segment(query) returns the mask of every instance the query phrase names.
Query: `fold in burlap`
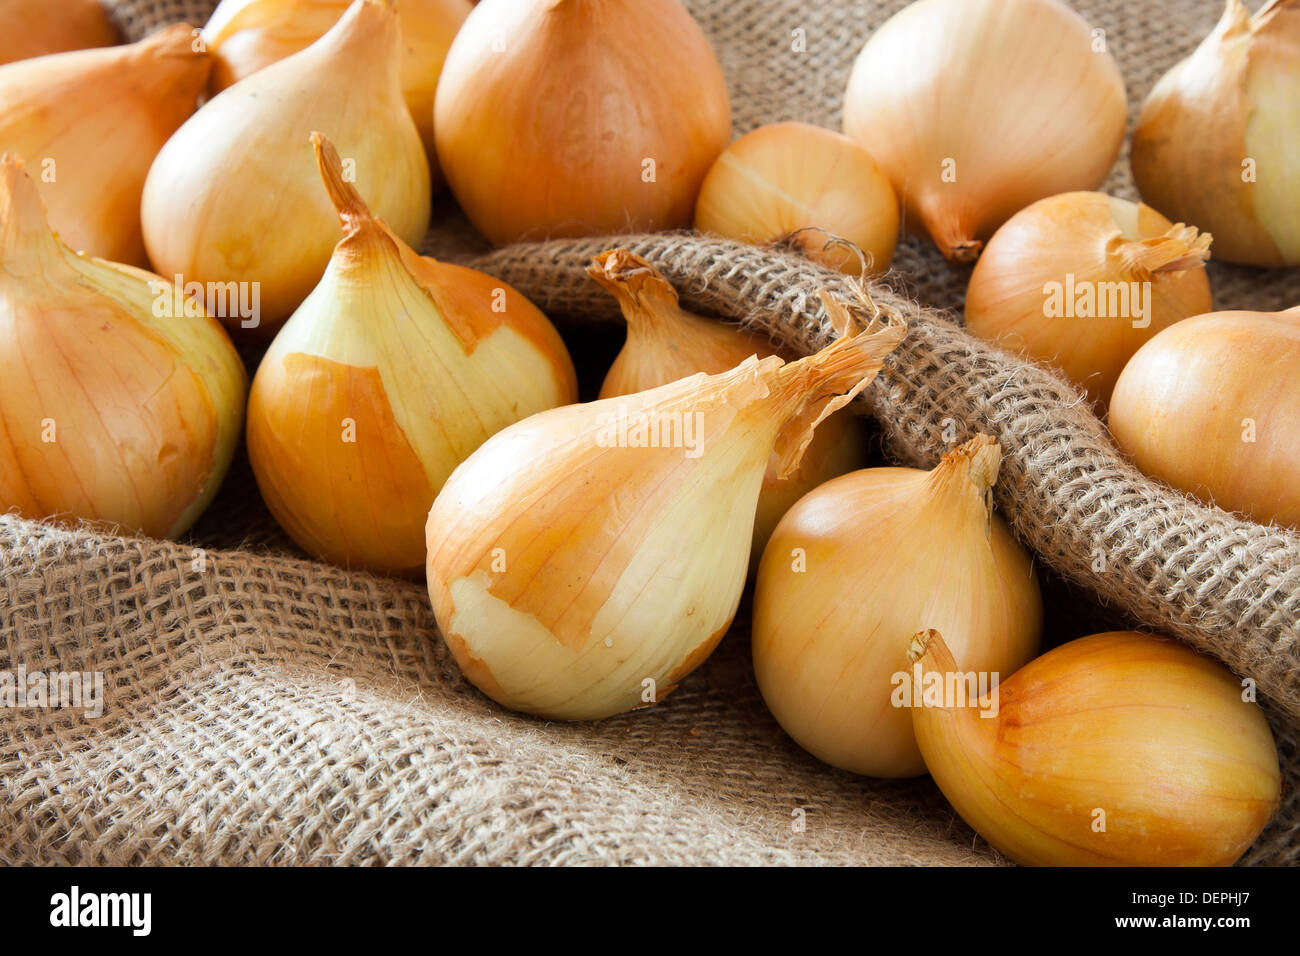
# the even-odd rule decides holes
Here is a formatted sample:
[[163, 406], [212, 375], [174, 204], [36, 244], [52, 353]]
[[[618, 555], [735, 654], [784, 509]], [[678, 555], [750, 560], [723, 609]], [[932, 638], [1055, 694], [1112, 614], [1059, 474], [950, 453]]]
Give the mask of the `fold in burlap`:
[[[956, 818], [929, 781], [873, 782], [828, 769], [791, 744], [766, 712], [753, 682], [742, 621], [712, 658], [660, 707], [590, 725], [551, 725], [502, 711], [463, 682], [438, 639], [423, 586], [342, 570], [299, 558], [267, 515], [241, 462], [188, 543], [178, 544], [51, 528], [12, 517], [0, 518], [0, 622], [9, 664], [34, 670], [99, 670], [110, 685], [104, 717], [27, 710], [4, 714], [0, 737], [0, 862], [339, 862], [956, 863], [996, 861], [999, 857]], [[931, 307], [958, 308], [968, 272], [949, 267], [923, 242], [908, 240], [899, 249], [896, 277], [872, 292], [879, 307], [907, 317], [912, 330], [867, 397], [896, 460], [931, 465], [949, 438], [990, 431], [1009, 450], [997, 491], [1002, 511], [1040, 558], [1049, 585], [1059, 577], [1102, 602], [1054, 601], [1049, 609], [1061, 631], [1082, 633], [1096, 618], [1137, 623], [1177, 636], [1259, 682], [1290, 783], [1281, 814], [1246, 856], [1246, 863], [1294, 863], [1298, 857], [1300, 537], [1235, 519], [1155, 485], [1124, 464], [1076, 392], [1051, 374], [975, 342]], [[808, 4], [776, 0], [698, 0], [691, 4], [727, 69], [740, 133], [764, 121], [797, 118], [835, 127], [847, 70], [866, 36], [905, 1]], [[748, 324], [803, 352], [829, 340], [816, 290], [846, 281], [791, 255], [677, 234], [618, 239], [668, 272], [688, 306]], [[516, 285], [560, 321], [612, 319], [614, 304], [582, 275], [586, 259], [614, 240], [556, 241], [490, 253], [443, 196], [426, 250], [477, 265]], [[1134, 108], [1161, 72], [1196, 45], [1218, 15], [1217, 2], [1096, 0], [1075, 4], [1106, 36], [1126, 75]], [[1300, 270], [1268, 272], [1211, 265], [1219, 306], [1276, 309], [1300, 303]], [[202, 22], [213, 5], [203, 0], [133, 0], [116, 4], [118, 21], [132, 38], [163, 22]], [[1134, 195], [1123, 159], [1106, 188]], [[807, 53], [791, 50], [795, 30], [803, 30]], [[567, 322], [571, 342], [591, 328]]]

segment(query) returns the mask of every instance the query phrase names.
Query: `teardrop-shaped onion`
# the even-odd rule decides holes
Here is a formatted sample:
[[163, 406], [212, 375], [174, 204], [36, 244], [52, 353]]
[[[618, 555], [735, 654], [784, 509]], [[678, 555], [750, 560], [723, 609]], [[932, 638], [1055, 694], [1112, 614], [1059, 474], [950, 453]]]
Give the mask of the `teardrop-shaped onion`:
[[[1129, 631], [1091, 635], [1054, 648], [1003, 680], [994, 696], [975, 703], [950, 700], [939, 692], [911, 710], [917, 738], [932, 777], [962, 818], [999, 850], [1022, 864], [1054, 866], [1229, 866], [1245, 853], [1279, 808], [1282, 784], [1276, 746], [1263, 712], [1238, 679], [1219, 664], [1174, 641]], [[934, 687], [957, 686], [953, 676], [969, 673], [971, 665], [950, 653], [941, 635], [931, 632], [919, 636], [909, 654], [924, 682]]]
[[[314, 44], [253, 74], [219, 94], [179, 129], [158, 155], [144, 187], [142, 218], [149, 257], [159, 272], [202, 283], [256, 283], [261, 312], [255, 336], [269, 339], [320, 280], [337, 240], [337, 216], [322, 188], [310, 144], [311, 131], [322, 130], [337, 146], [375, 212], [408, 244], [418, 245], [426, 231], [430, 210], [430, 174], [420, 138], [402, 96], [399, 73], [400, 32], [395, 11], [387, 0], [357, 0], [337, 24]], [[221, 317], [233, 331], [244, 324], [229, 314]]]
[[79, 50], [0, 66], [0, 149], [24, 156], [38, 179], [52, 226], [72, 248], [118, 262], [147, 265], [140, 218], [141, 194], [150, 166], [168, 138], [195, 110], [211, 66], [207, 54], [195, 50], [192, 28], [177, 24], [135, 44], [99, 50]]
[[[790, 362], [796, 356], [781, 353], [764, 337], [686, 312], [680, 307], [676, 291], [650, 263], [620, 248], [595, 258], [587, 273], [618, 300], [628, 327], [627, 341], [604, 379], [599, 397], [603, 399], [645, 391], [698, 373], [719, 374], [737, 366], [751, 356], [777, 355]], [[784, 513], [808, 491], [825, 481], [866, 465], [867, 451], [864, 435], [847, 409], [827, 418], [817, 429], [795, 472], [781, 479], [779, 459], [774, 455], [764, 476], [756, 512], [749, 570], [755, 570], [767, 540]]]
[[1275, 522], [1300, 528], [1300, 341], [1300, 307], [1282, 313], [1220, 312], [1186, 319], [1161, 332], [1135, 354], [1122, 373], [1112, 396], [1109, 424], [1116, 441], [1144, 473], [1261, 522]]
[[246, 381], [243, 365], [221, 327], [193, 300], [183, 300], [164, 280], [143, 270], [75, 254], [49, 230], [36, 185], [12, 156], [0, 160], [0, 421], [0, 510], [14, 510], [28, 518], [100, 522], [156, 537], [176, 537], [189, 527], [213, 497], [229, 465], [239, 435]]
[[1041, 200], [1015, 215], [995, 233], [974, 269], [967, 291], [965, 310], [967, 328], [974, 334], [1062, 369], [1071, 380], [1086, 389], [1090, 400], [1104, 407], [1126, 362], [1147, 340], [1177, 321], [1212, 310], [1211, 290], [1204, 266], [1210, 255], [1211, 236], [1186, 225], [1171, 223], [1150, 207], [1094, 192], [1077, 192]]
[[1268, 0], [1253, 17], [1242, 0], [1228, 0], [1221, 20], [1202, 44], [1160, 79], [1143, 106], [1134, 131], [1131, 151], [1133, 176], [1144, 199], [1165, 214], [1214, 232], [1216, 257], [1229, 262], [1265, 267], [1300, 266], [1300, 87], [1300, 1]]
[[253, 469], [270, 510], [295, 541], [311, 554], [342, 565], [403, 574], [419, 573], [425, 558], [424, 523], [433, 500], [452, 470], [491, 435], [527, 415], [578, 400], [575, 373], [563, 342], [544, 315], [516, 290], [483, 273], [421, 257], [371, 214], [357, 190], [343, 179], [338, 152], [319, 136], [314, 136], [322, 179], [346, 229], [321, 282], [281, 330], [259, 365], [248, 404], [248, 448]]
[[1077, 13], [1058, 0], [917, 0], [892, 17], [872, 35], [854, 65], [844, 101], [844, 132], [867, 148], [891, 179], [904, 206], [908, 227], [926, 232], [950, 261], [972, 262], [992, 232], [1017, 211], [1042, 198], [1064, 192], [1097, 189], [1115, 161], [1122, 143], [1127, 119], [1124, 84], [1117, 65], [1099, 37]]
[[[202, 31], [213, 59], [212, 88], [217, 93], [256, 71], [308, 46], [331, 28], [349, 6], [350, 0], [222, 0]], [[468, 0], [401, 0], [398, 7], [403, 42], [401, 74], [405, 97], [431, 162], [437, 162], [432, 128], [434, 97], [442, 66], [454, 36], [474, 5]]]
[[699, 187], [708, 169], [731, 138], [731, 117], [724, 76], [708, 41], [679, 0], [485, 0], [476, 7], [453, 42], [436, 95], [435, 130], [440, 164], [453, 192], [473, 224], [496, 245], [522, 239], [619, 233], [689, 227]]
[[[898, 235], [898, 202], [891, 183], [865, 149], [841, 134], [808, 123], [790, 122], [761, 126], [729, 145], [709, 170], [697, 200], [694, 224], [699, 230], [758, 244], [790, 236], [810, 259], [853, 275], [861, 275], [864, 256], [870, 272], [880, 274], [889, 269]], [[843, 243], [827, 243], [832, 236], [854, 244], [862, 257]]]
[[935, 469], [870, 468], [835, 479], [807, 494], [782, 519], [764, 552], [755, 588], [753, 634], [754, 671], [765, 702], [787, 733], [812, 754], [837, 767], [876, 777], [907, 777], [925, 773], [903, 692], [909, 680], [907, 654], [914, 634], [924, 626], [944, 627], [970, 670], [1007, 676], [1035, 656], [1042, 634], [1041, 598], [1029, 556], [992, 509], [991, 492], [1001, 461], [1001, 448], [982, 434], [948, 454]]
[[0, 5], [0, 64], [61, 52], [109, 46], [119, 43], [120, 39], [103, 3], [98, 0], [4, 0]]
[[820, 420], [865, 388], [906, 332], [901, 324], [857, 330], [816, 355], [791, 363], [754, 357], [720, 376], [698, 375], [646, 392], [543, 412], [497, 433], [454, 472], [435, 502], [428, 520], [428, 585], [439, 628], [466, 678], [506, 707], [556, 719], [596, 719], [659, 701], [712, 652], [733, 618], [742, 593], [759, 488], [775, 447], [787, 468], [794, 466]]

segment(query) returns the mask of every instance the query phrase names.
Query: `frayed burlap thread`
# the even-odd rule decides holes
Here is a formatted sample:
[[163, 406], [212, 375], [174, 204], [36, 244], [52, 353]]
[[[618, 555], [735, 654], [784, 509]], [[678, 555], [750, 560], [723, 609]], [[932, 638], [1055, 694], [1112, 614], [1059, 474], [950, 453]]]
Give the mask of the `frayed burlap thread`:
[[[108, 685], [103, 717], [29, 708], [0, 714], [0, 862], [55, 864], [439, 863], [518, 864], [963, 864], [1004, 862], [960, 821], [928, 781], [867, 781], [826, 767], [796, 748], [768, 715], [752, 678], [745, 621], [739, 621], [714, 656], [659, 707], [593, 724], [554, 725], [507, 713], [465, 683], [439, 640], [422, 585], [338, 569], [301, 558], [265, 512], [242, 455], [213, 506], [185, 543], [159, 542], [0, 517], [0, 660], [33, 671], [99, 671]], [[1075, 392], [1049, 373], [972, 341], [938, 310], [959, 309], [967, 272], [949, 267], [923, 240], [900, 244], [890, 285], [872, 292], [881, 307], [909, 319], [912, 331], [867, 398], [899, 461], [926, 466], [955, 438], [981, 430], [998, 435], [1010, 452], [999, 483], [999, 506], [1044, 562], [1110, 603], [1114, 616], [1174, 634], [1259, 682], [1289, 784], [1281, 811], [1242, 862], [1293, 865], [1300, 859], [1300, 748], [1297, 744], [1297, 537], [1240, 521], [1144, 480], [1121, 461]], [[587, 256], [610, 244], [629, 244], [668, 272], [689, 306], [758, 328], [805, 353], [828, 341], [816, 289], [845, 281], [789, 255], [680, 235], [537, 244], [493, 253], [443, 195], [425, 249], [443, 258], [477, 264], [519, 286], [558, 319], [609, 320], [612, 305], [581, 273]], [[728, 77], [738, 133], [772, 120], [802, 119], [837, 128], [846, 73], [867, 35], [907, 1], [686, 0], [716, 48]], [[1193, 0], [1082, 0], [1074, 5], [1105, 33], [1127, 79], [1133, 111], [1162, 71], [1194, 47], [1216, 19], [1218, 4]], [[1264, 272], [1210, 264], [1220, 307], [1276, 309], [1300, 303], [1300, 270]], [[114, 0], [114, 17], [131, 40], [171, 22], [204, 23], [215, 0]], [[1105, 188], [1135, 197], [1123, 156]]]

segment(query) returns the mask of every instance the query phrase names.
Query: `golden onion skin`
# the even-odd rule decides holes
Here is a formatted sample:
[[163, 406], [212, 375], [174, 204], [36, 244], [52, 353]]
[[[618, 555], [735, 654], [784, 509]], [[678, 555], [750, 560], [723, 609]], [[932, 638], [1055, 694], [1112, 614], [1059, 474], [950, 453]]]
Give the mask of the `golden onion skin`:
[[120, 37], [108, 14], [106, 7], [98, 0], [59, 0], [58, 4], [47, 0], [5, 0], [0, 6], [0, 64], [62, 52], [115, 45], [120, 42]]

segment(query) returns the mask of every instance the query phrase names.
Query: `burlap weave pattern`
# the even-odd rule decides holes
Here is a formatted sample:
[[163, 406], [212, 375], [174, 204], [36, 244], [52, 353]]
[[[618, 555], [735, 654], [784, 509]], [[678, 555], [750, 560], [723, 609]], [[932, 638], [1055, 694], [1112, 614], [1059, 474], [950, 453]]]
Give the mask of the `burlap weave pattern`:
[[[0, 716], [0, 862], [276, 862], [961, 863], [999, 860], [951, 811], [929, 782], [873, 782], [826, 769], [787, 740], [766, 712], [751, 677], [743, 622], [662, 707], [590, 725], [551, 725], [505, 713], [465, 684], [437, 638], [423, 586], [336, 569], [297, 557], [261, 507], [243, 469], [238, 469], [189, 542], [177, 544], [50, 528], [11, 517], [0, 518], [0, 629], [10, 667], [103, 671], [110, 687], [104, 718], [26, 710]], [[1048, 566], [1099, 595], [1127, 618], [1172, 633], [1256, 679], [1266, 697], [1290, 784], [1282, 812], [1245, 859], [1255, 863], [1296, 863], [1299, 799], [1300, 537], [1235, 520], [1147, 482], [1116, 458], [1103, 428], [1056, 377], [978, 344], [930, 308], [958, 308], [967, 273], [947, 266], [924, 242], [902, 244], [896, 277], [873, 293], [880, 306], [907, 315], [913, 330], [869, 397], [899, 460], [928, 465], [940, 450], [946, 418], [961, 436], [991, 429], [1011, 452], [998, 487], [1001, 509]], [[787, 0], [695, 0], [689, 4], [714, 42], [729, 77], [739, 132], [770, 120], [798, 118], [835, 126], [847, 70], [868, 33], [906, 1], [801, 4]], [[667, 271], [690, 306], [751, 325], [805, 351], [826, 341], [815, 289], [844, 281], [793, 256], [679, 235], [620, 239]], [[582, 276], [586, 258], [610, 240], [562, 241], [514, 247], [490, 255], [443, 195], [426, 249], [447, 258], [467, 259], [515, 284], [555, 317], [609, 318], [611, 302]], [[1202, 37], [1220, 12], [1217, 0], [1080, 0], [1074, 5], [1106, 33], [1126, 77], [1134, 108], [1158, 76]], [[1300, 303], [1300, 270], [1265, 272], [1212, 265], [1219, 305], [1276, 309]], [[214, 4], [205, 0], [125, 0], [116, 4], [118, 21], [132, 38], [163, 22], [202, 23]], [[1133, 195], [1124, 158], [1106, 188]], [[803, 30], [807, 53], [791, 50], [795, 30]], [[1099, 548], [1107, 570], [1091, 570]]]

